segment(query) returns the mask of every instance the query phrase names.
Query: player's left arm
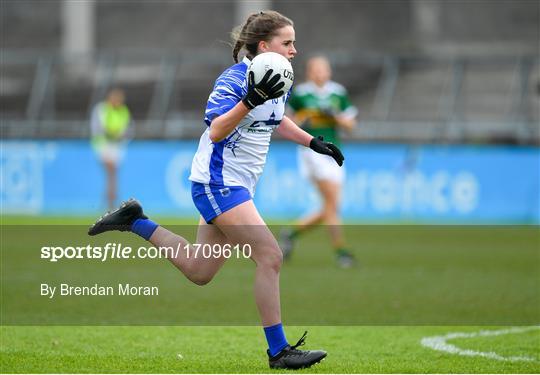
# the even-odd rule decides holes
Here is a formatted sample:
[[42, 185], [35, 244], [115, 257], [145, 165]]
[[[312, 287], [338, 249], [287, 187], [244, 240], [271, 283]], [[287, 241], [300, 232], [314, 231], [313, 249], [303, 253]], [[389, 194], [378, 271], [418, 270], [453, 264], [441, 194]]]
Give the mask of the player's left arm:
[[286, 116], [285, 115], [276, 131], [284, 138], [309, 148], [318, 153], [331, 156], [339, 166], [343, 166], [344, 157], [343, 155], [337, 146], [331, 143], [324, 141], [322, 137], [314, 137], [295, 124], [291, 119]]
[[293, 121], [287, 116], [284, 115], [279, 127], [277, 127], [277, 133], [284, 138], [291, 141], [304, 146], [309, 147], [309, 145], [313, 136], [308, 133], [302, 129]]

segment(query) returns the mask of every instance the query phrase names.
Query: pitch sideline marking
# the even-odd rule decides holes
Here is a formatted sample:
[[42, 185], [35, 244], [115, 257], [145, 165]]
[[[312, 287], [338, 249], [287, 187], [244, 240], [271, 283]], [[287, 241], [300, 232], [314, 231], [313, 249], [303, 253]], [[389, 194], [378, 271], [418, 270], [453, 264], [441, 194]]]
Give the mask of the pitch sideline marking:
[[430, 348], [434, 350], [465, 356], [476, 356], [503, 361], [536, 361], [535, 358], [524, 356], [518, 356], [504, 357], [494, 352], [483, 352], [466, 349], [461, 349], [454, 345], [448, 343], [445, 341], [460, 338], [469, 338], [491, 336], [497, 336], [518, 333], [522, 333], [534, 330], [540, 329], [540, 326], [532, 326], [530, 327], [516, 327], [498, 330], [485, 330], [469, 333], [457, 332], [453, 333], [449, 333], [443, 336], [434, 336], [422, 338], [421, 342], [422, 346]]

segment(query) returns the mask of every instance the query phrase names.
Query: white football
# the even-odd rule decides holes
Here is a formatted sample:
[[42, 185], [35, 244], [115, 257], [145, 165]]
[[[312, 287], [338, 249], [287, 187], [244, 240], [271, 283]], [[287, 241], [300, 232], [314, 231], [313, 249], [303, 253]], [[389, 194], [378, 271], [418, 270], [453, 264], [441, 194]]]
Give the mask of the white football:
[[285, 83], [283, 89], [284, 94], [288, 93], [294, 81], [294, 73], [290, 61], [280, 54], [273, 52], [266, 52], [258, 55], [252, 60], [248, 70], [254, 72], [255, 83], [259, 83], [269, 69], [273, 69], [273, 75], [278, 74], [282, 75], [279, 82]]

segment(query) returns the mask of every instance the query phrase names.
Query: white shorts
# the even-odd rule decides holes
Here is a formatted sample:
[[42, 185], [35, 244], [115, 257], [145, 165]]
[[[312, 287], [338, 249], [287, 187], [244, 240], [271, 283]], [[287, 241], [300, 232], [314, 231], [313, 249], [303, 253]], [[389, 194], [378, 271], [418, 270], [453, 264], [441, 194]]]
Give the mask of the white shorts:
[[99, 156], [101, 161], [106, 162], [117, 164], [122, 161], [124, 156], [125, 150], [124, 145], [117, 143], [108, 142], [95, 147], [95, 150]]
[[300, 147], [298, 152], [300, 169], [302, 176], [314, 181], [323, 180], [329, 180], [338, 183], [342, 185], [345, 178], [345, 168], [339, 166], [331, 156], [320, 154], [306, 147]]

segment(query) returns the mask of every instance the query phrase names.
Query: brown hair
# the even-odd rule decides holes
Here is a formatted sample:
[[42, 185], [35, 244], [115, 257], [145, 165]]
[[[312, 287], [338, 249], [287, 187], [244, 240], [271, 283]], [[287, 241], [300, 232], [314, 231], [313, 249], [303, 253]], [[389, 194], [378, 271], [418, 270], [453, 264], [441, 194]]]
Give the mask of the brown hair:
[[276, 31], [281, 28], [287, 26], [294, 26], [293, 21], [278, 12], [269, 10], [262, 12], [254, 13], [249, 16], [244, 24], [235, 28], [232, 33], [231, 32], [234, 45], [232, 54], [235, 62], [238, 62], [238, 55], [241, 49], [245, 48], [248, 57], [253, 58], [257, 53], [257, 49], [259, 41], [269, 41], [276, 35]]

